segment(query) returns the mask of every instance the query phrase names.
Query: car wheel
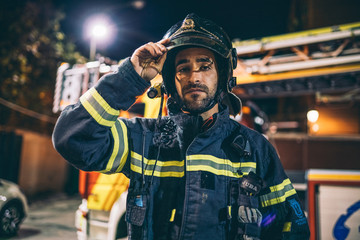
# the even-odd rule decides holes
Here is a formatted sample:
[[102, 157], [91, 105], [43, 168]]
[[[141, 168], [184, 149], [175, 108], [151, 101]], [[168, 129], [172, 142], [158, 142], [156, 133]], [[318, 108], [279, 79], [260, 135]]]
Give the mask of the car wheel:
[[10, 202], [4, 206], [0, 212], [0, 235], [5, 236], [7, 237], [16, 235], [23, 218], [24, 214], [21, 205], [15, 202]]

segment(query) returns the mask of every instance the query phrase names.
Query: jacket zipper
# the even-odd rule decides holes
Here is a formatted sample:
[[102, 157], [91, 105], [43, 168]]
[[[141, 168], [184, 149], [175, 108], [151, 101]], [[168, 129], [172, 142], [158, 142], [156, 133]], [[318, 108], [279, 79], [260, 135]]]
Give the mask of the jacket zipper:
[[[186, 152], [184, 157], [183, 155], [184, 163], [184, 174], [185, 180], [184, 199], [183, 208], [181, 224], [179, 238], [178, 238], [179, 240], [183, 239], [184, 232], [185, 230], [184, 226], [185, 222], [185, 213], [187, 210], [186, 205], [187, 207], [187, 194], [188, 196], [187, 189], [187, 179], [188, 175], [186, 169], [187, 164], [185, 163], [187, 162], [186, 155], [187, 155]], [[181, 154], [183, 154], [183, 151], [181, 151]]]
[[[195, 140], [195, 138], [199, 135], [204, 134], [202, 133], [198, 133], [197, 136], [196, 135], [190, 144], [189, 143], [187, 150], [186, 148], [185, 156], [183, 156], [184, 161], [184, 165], [185, 183], [185, 191], [183, 207], [182, 219], [180, 231], [179, 238], [178, 238], [179, 240], [183, 239], [183, 237], [185, 229], [184, 225], [185, 223], [185, 217], [187, 210], [186, 205], [187, 207], [187, 197], [188, 193], [187, 189], [188, 179], [187, 181], [188, 176], [186, 167], [187, 165], [187, 161], [186, 157], [187, 155], [187, 151], [191, 145], [192, 145]], [[216, 118], [215, 123], [206, 131], [208, 131], [213, 128], [216, 124], [218, 120], [218, 118]], [[183, 154], [182, 150], [181, 153]]]

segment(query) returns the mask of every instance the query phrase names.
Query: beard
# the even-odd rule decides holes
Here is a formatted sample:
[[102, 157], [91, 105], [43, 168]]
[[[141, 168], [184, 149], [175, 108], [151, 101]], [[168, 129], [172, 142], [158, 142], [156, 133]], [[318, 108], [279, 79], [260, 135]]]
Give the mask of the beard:
[[[209, 105], [211, 101], [215, 98], [216, 92], [216, 87], [212, 90], [209, 89], [206, 85], [202, 84], [188, 84], [182, 88], [182, 92], [187, 95], [185, 99], [184, 95], [181, 100], [182, 100], [185, 107], [187, 111], [194, 112], [203, 112]], [[192, 89], [193, 88], [199, 89], [202, 91], [207, 95], [204, 98], [203, 94], [191, 93], [186, 94], [190, 89]]]

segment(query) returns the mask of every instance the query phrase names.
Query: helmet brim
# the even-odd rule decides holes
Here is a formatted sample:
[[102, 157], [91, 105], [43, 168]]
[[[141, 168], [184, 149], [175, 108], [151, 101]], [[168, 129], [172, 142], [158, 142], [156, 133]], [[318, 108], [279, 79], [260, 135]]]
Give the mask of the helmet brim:
[[219, 44], [218, 41], [219, 40], [215, 41], [209, 38], [209, 36], [206, 36], [202, 34], [195, 34], [192, 30], [191, 34], [181, 34], [181, 36], [177, 36], [173, 38], [170, 39], [170, 43], [167, 47], [168, 51], [170, 51], [175, 48], [182, 47], [190, 47], [188, 46], [201, 47], [206, 48], [213, 51], [217, 53], [224, 58], [228, 58], [230, 53], [229, 49], [226, 48], [226, 46]]

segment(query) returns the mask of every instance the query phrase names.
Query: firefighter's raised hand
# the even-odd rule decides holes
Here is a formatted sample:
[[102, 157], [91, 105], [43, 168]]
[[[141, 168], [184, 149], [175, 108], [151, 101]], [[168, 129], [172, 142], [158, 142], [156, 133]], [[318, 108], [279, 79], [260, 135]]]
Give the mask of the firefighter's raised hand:
[[162, 39], [161, 41], [154, 43], [150, 42], [136, 49], [132, 55], [130, 60], [135, 70], [144, 80], [149, 81], [153, 79], [157, 74], [161, 72], [164, 63], [166, 58], [167, 51], [166, 46], [170, 41], [170, 39]]

